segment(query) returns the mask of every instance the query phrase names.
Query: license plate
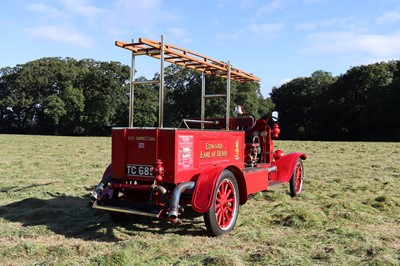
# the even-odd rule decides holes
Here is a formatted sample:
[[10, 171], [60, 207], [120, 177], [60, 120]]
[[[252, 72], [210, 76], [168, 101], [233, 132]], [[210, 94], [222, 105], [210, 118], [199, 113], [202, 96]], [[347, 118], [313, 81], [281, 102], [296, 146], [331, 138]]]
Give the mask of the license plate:
[[148, 177], [153, 176], [151, 172], [152, 166], [150, 165], [138, 165], [128, 164], [130, 165], [126, 165], [126, 175], [129, 176], [144, 176]]

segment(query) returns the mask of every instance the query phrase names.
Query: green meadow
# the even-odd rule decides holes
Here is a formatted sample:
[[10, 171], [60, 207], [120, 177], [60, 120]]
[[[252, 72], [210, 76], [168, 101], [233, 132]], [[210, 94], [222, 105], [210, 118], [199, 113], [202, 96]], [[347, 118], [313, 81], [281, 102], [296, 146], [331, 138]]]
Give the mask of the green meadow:
[[121, 224], [114, 224], [108, 214], [88, 207], [89, 193], [99, 181], [104, 170], [110, 162], [111, 148], [111, 137], [66, 137], [11, 135], [0, 135], [0, 265], [235, 265], [400, 265], [400, 143], [352, 142], [275, 141], [276, 147], [286, 152], [301, 151], [307, 153], [308, 159], [304, 161], [305, 177], [303, 192], [296, 198], [289, 197], [289, 185], [272, 187], [270, 191], [254, 194], [240, 209], [236, 228], [228, 235], [217, 238], [208, 237], [202, 217], [184, 221], [182, 227], [173, 227], [167, 222], [144, 217]]

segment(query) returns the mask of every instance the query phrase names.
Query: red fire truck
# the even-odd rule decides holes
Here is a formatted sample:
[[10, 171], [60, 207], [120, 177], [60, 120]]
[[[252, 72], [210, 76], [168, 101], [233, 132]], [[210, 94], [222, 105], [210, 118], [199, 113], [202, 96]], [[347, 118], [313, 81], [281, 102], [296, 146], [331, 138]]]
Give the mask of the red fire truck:
[[[285, 183], [289, 184], [290, 194], [293, 198], [301, 192], [304, 176], [302, 160], [306, 159], [306, 155], [300, 152], [285, 154], [280, 150], [274, 150], [273, 138], [277, 138], [280, 132], [275, 111], [268, 119], [256, 119], [252, 114], [246, 114], [242, 106], [236, 106], [235, 111], [236, 115], [231, 117], [230, 98], [231, 80], [239, 82], [258, 82], [259, 78], [233, 67], [229, 64], [165, 43], [162, 35], [160, 42], [142, 38], [137, 41], [127, 42], [116, 41], [116, 46], [132, 51], [132, 62], [130, 83], [129, 126], [112, 128], [112, 149], [111, 164], [106, 170], [100, 182], [93, 191], [91, 204], [92, 208], [108, 211], [113, 219], [123, 219], [131, 215], [141, 215], [168, 220], [173, 224], [179, 225], [188, 211], [204, 216], [205, 225], [210, 236], [218, 236], [228, 233], [234, 228], [239, 212], [239, 205], [245, 204], [249, 195], [265, 190], [274, 185]], [[196, 70], [202, 72], [201, 109], [201, 117], [196, 119], [183, 119], [179, 128], [168, 128], [163, 126], [164, 100], [164, 61]], [[159, 112], [158, 127], [134, 127], [133, 114], [135, 84], [159, 84]], [[159, 80], [135, 81], [135, 57], [145, 55], [161, 60]], [[212, 97], [224, 97], [226, 101], [226, 117], [207, 117], [205, 111], [205, 101]], [[211, 95], [206, 93], [205, 75], [213, 75], [227, 79], [226, 94]]]

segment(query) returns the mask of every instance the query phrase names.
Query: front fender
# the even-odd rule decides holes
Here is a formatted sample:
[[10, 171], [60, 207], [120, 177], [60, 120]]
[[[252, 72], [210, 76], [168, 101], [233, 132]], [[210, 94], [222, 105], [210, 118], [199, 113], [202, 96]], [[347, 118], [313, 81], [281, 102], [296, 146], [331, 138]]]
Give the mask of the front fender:
[[277, 179], [273, 181], [282, 182], [289, 182], [291, 177], [292, 177], [294, 168], [299, 158], [303, 160], [304, 160], [308, 157], [303, 153], [299, 153], [295, 152], [297, 153], [291, 153], [284, 156], [278, 160], [270, 164], [277, 166], [277, 172], [275, 172], [276, 178]]
[[208, 169], [201, 173], [196, 182], [196, 185], [194, 189], [191, 204], [194, 211], [201, 213], [206, 212], [210, 208], [212, 203], [212, 199], [214, 194], [217, 180], [221, 173], [225, 168], [225, 167], [220, 166]]

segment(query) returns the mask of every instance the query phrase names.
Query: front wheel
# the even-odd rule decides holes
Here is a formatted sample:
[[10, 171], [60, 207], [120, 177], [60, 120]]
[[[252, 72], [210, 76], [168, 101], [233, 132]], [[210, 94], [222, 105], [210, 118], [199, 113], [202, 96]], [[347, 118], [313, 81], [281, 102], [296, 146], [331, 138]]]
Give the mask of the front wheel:
[[294, 197], [298, 195], [302, 191], [304, 176], [304, 172], [302, 160], [299, 158], [294, 168], [292, 177], [291, 177], [289, 185], [290, 187], [290, 193], [291, 197]]
[[205, 224], [208, 232], [211, 236], [218, 236], [229, 233], [234, 227], [238, 216], [239, 208], [239, 192], [238, 185], [236, 179], [232, 173], [228, 170], [224, 170], [219, 177], [216, 186], [211, 207], [204, 215]]

